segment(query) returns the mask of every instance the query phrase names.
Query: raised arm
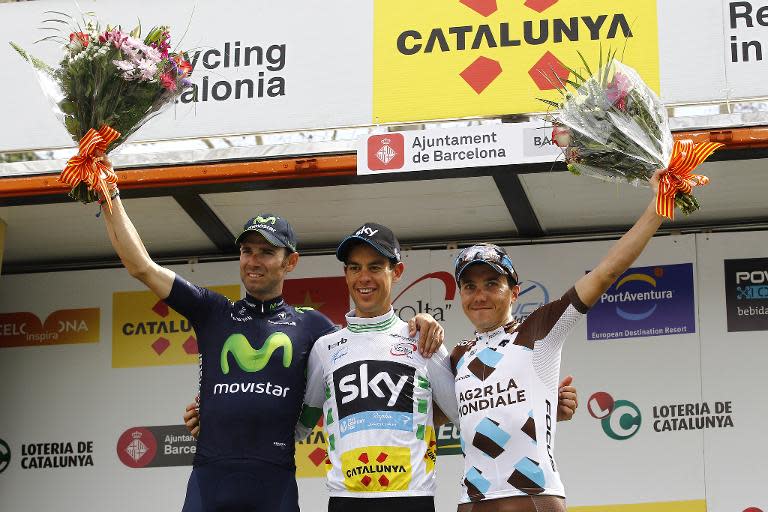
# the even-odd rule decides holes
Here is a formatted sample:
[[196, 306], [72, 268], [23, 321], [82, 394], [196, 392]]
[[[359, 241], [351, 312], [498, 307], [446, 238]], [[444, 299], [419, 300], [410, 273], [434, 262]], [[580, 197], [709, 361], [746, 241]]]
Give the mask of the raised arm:
[[130, 274], [143, 283], [161, 299], [165, 299], [169, 296], [175, 277], [175, 273], [155, 263], [150, 257], [134, 226], [124, 209], [118, 195], [112, 199], [112, 213], [104, 207], [103, 215], [110, 240], [115, 251]]
[[656, 196], [658, 189], [660, 175], [665, 171], [657, 171], [653, 176], [650, 181], [654, 194], [654, 198], [632, 228], [614, 244], [598, 266], [575, 283], [575, 289], [579, 298], [586, 306], [591, 307], [619, 276], [629, 268], [641, 253], [661, 225], [663, 218], [656, 213]]

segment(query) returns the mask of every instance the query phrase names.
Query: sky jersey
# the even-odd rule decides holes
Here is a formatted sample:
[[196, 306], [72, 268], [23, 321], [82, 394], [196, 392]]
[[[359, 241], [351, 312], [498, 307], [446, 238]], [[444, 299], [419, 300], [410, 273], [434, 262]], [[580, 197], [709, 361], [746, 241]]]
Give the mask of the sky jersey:
[[305, 391], [305, 372], [310, 351], [318, 338], [336, 329], [332, 322], [319, 312], [287, 305], [281, 296], [263, 303], [248, 296], [234, 303], [227, 298], [208, 289], [196, 286], [177, 275], [166, 303], [189, 320], [196, 333], [200, 358], [200, 430], [194, 464], [199, 465], [216, 461], [253, 459], [272, 463], [288, 468], [294, 468], [294, 434]]
[[455, 416], [456, 404], [447, 350], [443, 347], [428, 360], [417, 352], [417, 340], [409, 337], [408, 326], [390, 310], [386, 315], [364, 319], [347, 314], [348, 327], [319, 339], [310, 355], [306, 401], [307, 409], [322, 410], [331, 468], [327, 475], [329, 492], [332, 497], [378, 498], [385, 497], [434, 496], [435, 491], [436, 438], [433, 422], [433, 398], [448, 415]]
[[455, 376], [455, 388], [460, 419], [461, 444], [465, 462], [461, 503], [520, 496], [552, 495], [566, 497], [554, 456], [558, 400], [558, 382], [562, 346], [569, 332], [586, 313], [588, 308], [580, 301], [573, 287], [562, 298], [542, 306], [520, 323], [513, 323], [490, 332], [477, 334], [474, 340], [460, 342], [452, 351], [451, 363]]

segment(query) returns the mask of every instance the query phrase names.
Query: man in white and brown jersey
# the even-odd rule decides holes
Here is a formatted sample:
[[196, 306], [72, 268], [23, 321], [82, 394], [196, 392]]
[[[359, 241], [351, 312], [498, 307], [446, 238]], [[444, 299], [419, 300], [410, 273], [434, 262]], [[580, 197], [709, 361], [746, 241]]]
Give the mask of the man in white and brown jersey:
[[[565, 492], [554, 457], [559, 372], [562, 346], [569, 332], [616, 279], [632, 265], [662, 223], [662, 219], [656, 212], [656, 197], [631, 229], [616, 243], [595, 269], [579, 279], [560, 299], [542, 306], [520, 323], [514, 321], [511, 307], [520, 292], [518, 273], [506, 252], [498, 246], [487, 244], [473, 246], [461, 251], [455, 262], [455, 277], [459, 285], [463, 309], [477, 331], [474, 339], [459, 343], [451, 353], [451, 364], [455, 377], [455, 390], [459, 409], [461, 441], [466, 463], [458, 512], [565, 512]], [[660, 170], [651, 180], [654, 195], [658, 193]]]

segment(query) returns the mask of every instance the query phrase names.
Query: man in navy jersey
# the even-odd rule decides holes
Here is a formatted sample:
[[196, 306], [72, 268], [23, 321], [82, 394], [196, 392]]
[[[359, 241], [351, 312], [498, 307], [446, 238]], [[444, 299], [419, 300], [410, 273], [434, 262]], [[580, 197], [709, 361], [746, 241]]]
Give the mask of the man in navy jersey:
[[[234, 303], [218, 293], [194, 285], [152, 260], [124, 209], [115, 188], [112, 211], [104, 211], [107, 230], [113, 246], [129, 273], [190, 321], [196, 332], [200, 354], [200, 421], [205, 427], [199, 437], [183, 511], [298, 511], [294, 456], [294, 431], [299, 418], [305, 387], [307, 359], [316, 339], [337, 329], [323, 314], [306, 308], [293, 308], [282, 299], [283, 280], [298, 264], [295, 233], [288, 222], [273, 214], [258, 215], [247, 223], [237, 240], [240, 250], [239, 272], [247, 295]], [[412, 325], [415, 334], [417, 322], [421, 331], [420, 348], [427, 353], [434, 351], [438, 340], [442, 342], [442, 329], [432, 317], [420, 316]]]

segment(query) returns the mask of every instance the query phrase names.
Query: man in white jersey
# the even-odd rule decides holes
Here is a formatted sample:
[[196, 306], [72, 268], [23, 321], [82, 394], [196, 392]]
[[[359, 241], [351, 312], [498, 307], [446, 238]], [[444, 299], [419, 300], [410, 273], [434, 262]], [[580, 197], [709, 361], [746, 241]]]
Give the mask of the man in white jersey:
[[[321, 413], [327, 433], [328, 455], [332, 468], [328, 474], [329, 512], [394, 510], [401, 512], [434, 511], [436, 440], [433, 418], [434, 402], [455, 422], [457, 409], [453, 378], [446, 349], [442, 345], [430, 360], [420, 355], [405, 323], [395, 315], [391, 302], [392, 285], [400, 279], [404, 271], [398, 240], [387, 227], [374, 223], [367, 223], [342, 241], [337, 250], [337, 258], [345, 263], [346, 282], [356, 308], [346, 316], [348, 327], [318, 340], [310, 353], [305, 412], [305, 427], [310, 430]], [[568, 419], [576, 407], [575, 400], [564, 407]]]
[[[347, 327], [316, 342], [309, 356], [306, 408], [321, 409], [327, 435], [328, 455], [332, 467], [328, 474], [329, 512], [363, 511], [380, 511], [417, 512], [434, 510], [436, 441], [433, 419], [433, 399], [454, 420], [457, 408], [447, 350], [442, 345], [431, 358], [422, 357], [416, 349], [416, 340], [410, 336], [408, 326], [394, 312], [391, 303], [391, 286], [400, 279], [404, 270], [398, 241], [387, 227], [374, 223], [367, 223], [338, 245], [337, 258], [345, 263], [344, 274], [355, 309], [346, 315]], [[308, 429], [314, 424], [311, 413], [306, 415]]]
[[[637, 222], [612, 248], [595, 269], [579, 279], [560, 299], [542, 306], [520, 323], [514, 321], [511, 307], [520, 292], [518, 274], [505, 251], [494, 245], [477, 245], [463, 250], [456, 259], [455, 272], [464, 311], [477, 330], [476, 338], [457, 344], [451, 355], [460, 420], [461, 442], [465, 458], [465, 468], [459, 512], [565, 512], [565, 493], [554, 458], [557, 400], [557, 386], [563, 342], [572, 328], [617, 278], [629, 268], [661, 225], [662, 218], [656, 214], [655, 197]], [[653, 191], [657, 195], [660, 170], [651, 180]]]

